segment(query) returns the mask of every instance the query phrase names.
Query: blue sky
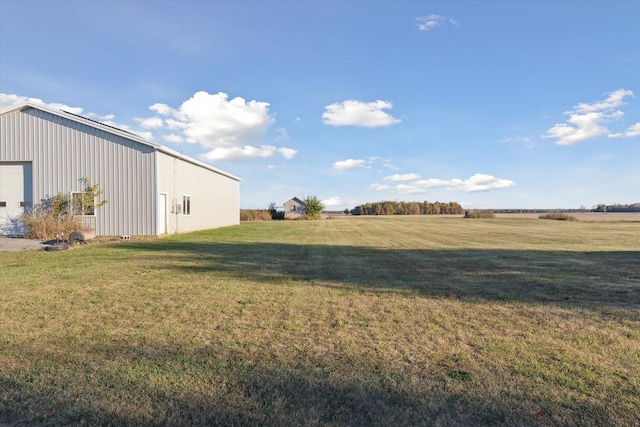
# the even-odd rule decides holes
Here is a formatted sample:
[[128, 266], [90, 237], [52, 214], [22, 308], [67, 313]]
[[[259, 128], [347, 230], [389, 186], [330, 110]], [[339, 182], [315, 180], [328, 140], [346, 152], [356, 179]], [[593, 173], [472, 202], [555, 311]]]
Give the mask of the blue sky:
[[292, 197], [318, 196], [329, 209], [342, 209], [380, 200], [460, 202], [465, 208], [576, 208], [601, 204], [640, 202], [640, 1], [323, 1], [246, 2], [238, 1], [30, 1], [0, 0], [0, 108], [27, 99], [47, 103], [136, 133], [241, 177], [241, 208], [266, 208], [272, 201], [279, 205]]

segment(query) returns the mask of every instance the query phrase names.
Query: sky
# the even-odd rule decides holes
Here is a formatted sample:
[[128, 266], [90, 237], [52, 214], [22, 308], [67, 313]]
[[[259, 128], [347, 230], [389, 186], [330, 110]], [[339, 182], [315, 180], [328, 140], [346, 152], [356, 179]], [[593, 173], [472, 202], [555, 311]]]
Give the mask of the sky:
[[598, 204], [640, 203], [640, 2], [636, 1], [174, 1], [58, 1], [0, 0], [0, 109], [25, 100], [40, 102], [133, 132], [240, 177], [241, 209], [265, 209], [272, 203], [279, 205], [293, 197], [317, 196], [329, 210], [349, 209], [364, 203], [384, 200], [457, 202], [467, 209], [506, 208], [523, 209], [590, 208]]

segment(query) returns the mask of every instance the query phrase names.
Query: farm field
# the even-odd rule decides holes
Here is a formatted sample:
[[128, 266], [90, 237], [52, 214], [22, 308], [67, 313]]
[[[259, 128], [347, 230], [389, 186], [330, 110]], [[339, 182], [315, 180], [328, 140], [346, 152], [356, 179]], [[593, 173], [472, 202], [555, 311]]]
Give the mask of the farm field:
[[345, 218], [317, 221], [261, 222], [159, 239], [88, 245], [64, 252], [25, 251], [0, 253], [0, 425], [364, 425], [599, 425], [638, 426], [640, 420], [640, 222], [572, 222], [517, 218], [474, 219], [414, 216]]

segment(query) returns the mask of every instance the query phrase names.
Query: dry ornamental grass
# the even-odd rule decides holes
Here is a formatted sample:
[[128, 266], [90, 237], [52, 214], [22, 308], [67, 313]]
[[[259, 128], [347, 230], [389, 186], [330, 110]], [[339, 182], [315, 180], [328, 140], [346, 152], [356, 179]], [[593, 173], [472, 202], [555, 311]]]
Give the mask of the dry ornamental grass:
[[252, 222], [233, 227], [149, 241], [134, 241], [108, 245], [88, 245], [73, 251], [0, 253], [0, 424], [19, 425], [101, 424], [132, 425], [639, 425], [640, 414], [640, 223], [595, 223], [496, 218], [488, 221], [427, 217], [369, 217], [307, 222]]

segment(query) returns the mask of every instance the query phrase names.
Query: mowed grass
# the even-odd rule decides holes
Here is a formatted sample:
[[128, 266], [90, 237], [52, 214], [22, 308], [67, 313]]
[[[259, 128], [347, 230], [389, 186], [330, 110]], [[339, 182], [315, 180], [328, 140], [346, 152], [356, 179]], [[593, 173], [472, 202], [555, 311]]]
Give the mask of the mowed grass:
[[591, 223], [512, 219], [476, 219], [425, 217], [373, 217], [316, 221], [243, 223], [239, 226], [154, 240], [89, 245], [65, 252], [0, 253], [0, 424], [23, 425], [597, 425], [639, 426], [640, 422], [640, 223]]

